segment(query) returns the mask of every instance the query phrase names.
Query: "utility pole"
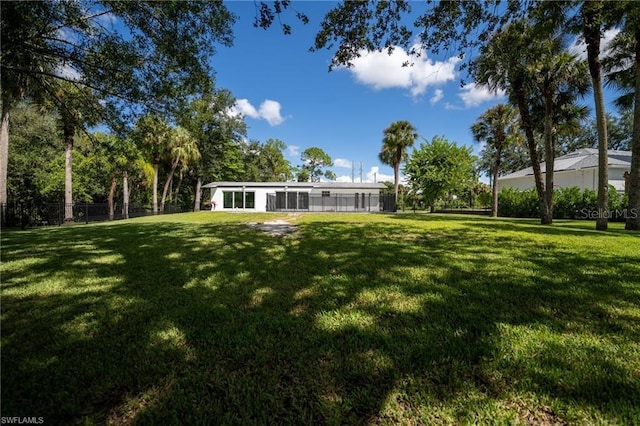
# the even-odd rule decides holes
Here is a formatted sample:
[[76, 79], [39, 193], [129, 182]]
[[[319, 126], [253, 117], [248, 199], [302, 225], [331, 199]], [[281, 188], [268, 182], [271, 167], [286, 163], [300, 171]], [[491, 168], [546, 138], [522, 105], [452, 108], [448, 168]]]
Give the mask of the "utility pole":
[[355, 179], [355, 171], [354, 166], [355, 168], [354, 161], [352, 161], [352, 174], [351, 172], [352, 183], [354, 183]]
[[363, 166], [361, 161], [360, 163], [360, 183], [364, 182], [363, 181]]

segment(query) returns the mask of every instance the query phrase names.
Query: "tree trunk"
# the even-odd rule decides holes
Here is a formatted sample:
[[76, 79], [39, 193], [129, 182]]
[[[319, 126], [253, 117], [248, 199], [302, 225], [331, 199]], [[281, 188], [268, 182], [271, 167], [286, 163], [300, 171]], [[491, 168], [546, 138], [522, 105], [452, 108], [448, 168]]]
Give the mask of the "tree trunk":
[[4, 215], [6, 205], [8, 201], [7, 185], [8, 173], [8, 158], [9, 136], [9, 130], [10, 106], [9, 102], [4, 101], [2, 104], [2, 111], [0, 133], [0, 209]]
[[544, 133], [545, 145], [545, 202], [549, 217], [549, 224], [552, 224], [553, 212], [554, 178], [554, 161], [553, 124], [553, 98], [550, 88], [546, 87], [544, 91], [545, 113]]
[[202, 178], [199, 176], [197, 179], [195, 190], [195, 200], [194, 209], [195, 213], [200, 211], [201, 201], [201, 194]]
[[123, 174], [123, 218], [128, 220], [129, 216], [129, 194], [128, 177], [128, 173], [125, 171]]
[[180, 188], [182, 184], [184, 175], [182, 169], [179, 175], [179, 179], [174, 192], [174, 203], [177, 207], [178, 201], [178, 197]]
[[592, 82], [596, 115], [596, 122], [598, 138], [598, 180], [597, 199], [598, 209], [596, 225], [596, 230], [607, 230], [608, 224], [608, 141], [601, 70], [601, 65], [599, 56], [600, 52], [601, 26], [603, 2], [599, 1], [584, 2], [581, 10], [583, 21], [583, 33], [587, 48], [587, 61]]
[[158, 180], [159, 158], [159, 153], [155, 152], [153, 156], [153, 166], [154, 172], [153, 183], [153, 187], [152, 194], [153, 192], [152, 209], [154, 215], [158, 214]]
[[494, 165], [493, 176], [492, 199], [491, 213], [491, 217], [498, 217], [498, 181], [500, 162], [501, 153], [501, 149], [497, 149], [496, 154], [496, 160]]
[[164, 207], [166, 199], [173, 176], [174, 172], [177, 167], [178, 163], [178, 160], [175, 160], [172, 166], [164, 185], [162, 196], [160, 204], [160, 212], [164, 212]]
[[399, 193], [399, 168], [400, 164], [401, 163], [397, 162], [394, 165], [394, 186], [395, 202], [396, 208], [395, 206], [395, 211], [397, 211], [399, 201], [398, 197]]
[[117, 185], [117, 178], [114, 176], [112, 180], [108, 196], [109, 221], [114, 220], [115, 215], [114, 202], [114, 198]]
[[640, 26], [635, 30], [635, 85], [633, 135], [631, 145], [632, 156], [629, 183], [629, 203], [626, 220], [625, 229], [630, 230], [640, 230]]
[[537, 148], [534, 135], [532, 120], [530, 116], [528, 103], [526, 95], [522, 87], [516, 87], [515, 89], [519, 111], [529, 150], [534, 175], [534, 179], [540, 208], [541, 224], [550, 224], [552, 221], [546, 202], [545, 191], [539, 158], [537, 152]]
[[72, 157], [75, 128], [72, 126], [65, 125], [63, 129], [65, 148], [65, 186], [64, 209], [65, 213], [64, 218], [65, 223], [73, 222], [73, 200], [72, 177]]

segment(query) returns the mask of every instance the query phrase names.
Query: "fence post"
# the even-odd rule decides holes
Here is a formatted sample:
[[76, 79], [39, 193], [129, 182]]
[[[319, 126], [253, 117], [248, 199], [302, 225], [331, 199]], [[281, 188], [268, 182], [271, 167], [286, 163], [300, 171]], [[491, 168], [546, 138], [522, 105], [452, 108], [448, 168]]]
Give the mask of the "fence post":
[[85, 202], [85, 224], [88, 224], [89, 222], [89, 218], [88, 214], [89, 210], [88, 205], [90, 204], [87, 202]]

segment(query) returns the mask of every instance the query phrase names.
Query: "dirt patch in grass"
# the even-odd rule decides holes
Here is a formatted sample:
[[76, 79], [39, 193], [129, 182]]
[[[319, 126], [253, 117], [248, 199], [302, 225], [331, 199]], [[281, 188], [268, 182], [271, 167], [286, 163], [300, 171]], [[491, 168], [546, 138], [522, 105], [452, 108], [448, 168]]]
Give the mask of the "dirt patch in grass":
[[292, 233], [298, 229], [298, 225], [293, 225], [287, 221], [278, 219], [279, 220], [267, 221], [263, 223], [257, 223], [253, 222], [246, 224], [251, 228], [260, 230], [272, 236], [277, 237], [281, 237], [286, 236]]
[[537, 407], [529, 407], [522, 403], [513, 402], [511, 403], [505, 404], [507, 407], [516, 411], [519, 419], [528, 426], [562, 426], [567, 424], [566, 422], [562, 421], [554, 411], [549, 407], [545, 407], [541, 406]]

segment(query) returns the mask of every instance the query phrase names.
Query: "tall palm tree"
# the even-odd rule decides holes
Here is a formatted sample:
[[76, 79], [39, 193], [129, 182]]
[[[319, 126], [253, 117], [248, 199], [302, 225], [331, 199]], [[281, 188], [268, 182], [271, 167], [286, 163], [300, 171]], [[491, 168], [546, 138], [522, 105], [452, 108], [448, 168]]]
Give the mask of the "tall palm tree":
[[492, 204], [491, 213], [492, 217], [497, 217], [498, 211], [498, 179], [503, 150], [511, 139], [517, 137], [517, 128], [518, 124], [517, 120], [518, 114], [515, 108], [506, 104], [499, 104], [491, 108], [481, 115], [471, 128], [474, 138], [478, 142], [486, 141], [487, 149], [494, 151], [494, 162], [492, 170]]
[[65, 177], [64, 222], [73, 222], [73, 217], [72, 161], [74, 141], [77, 132], [85, 129], [85, 125], [94, 125], [98, 123], [102, 114], [102, 107], [92, 90], [75, 82], [61, 81], [47, 81], [42, 86], [50, 100], [42, 103], [43, 108], [54, 108], [58, 111], [60, 119], [60, 125], [63, 135], [65, 150]]
[[161, 154], [166, 147], [169, 130], [167, 123], [162, 118], [157, 115], [145, 115], [136, 124], [134, 135], [140, 144], [141, 149], [147, 152], [151, 156], [153, 168], [152, 208], [154, 214], [158, 214], [158, 177]]
[[616, 36], [610, 46], [608, 58], [603, 60], [603, 66], [607, 74], [606, 78], [608, 83], [619, 89], [622, 93], [615, 101], [616, 106], [622, 110], [633, 111], [633, 132], [631, 144], [632, 157], [628, 189], [629, 199], [625, 228], [629, 230], [640, 230], [640, 13], [635, 5], [622, 3], [622, 7], [628, 7], [626, 21], [622, 31]]
[[176, 127], [170, 131], [171, 163], [171, 167], [164, 185], [160, 206], [160, 212], [164, 212], [164, 207], [170, 184], [171, 184], [175, 171], [179, 165], [186, 166], [191, 163], [199, 161], [201, 157], [196, 141], [188, 131], [181, 127]]
[[508, 26], [503, 30], [495, 35], [486, 45], [481, 48], [480, 55], [474, 64], [476, 81], [481, 84], [487, 85], [489, 89], [495, 91], [499, 89], [506, 90], [510, 99], [518, 108], [522, 128], [525, 134], [533, 171], [536, 190], [540, 208], [541, 224], [550, 224], [552, 220], [552, 215], [545, 196], [545, 190], [534, 131], [534, 124], [532, 119], [530, 101], [535, 88], [531, 83], [533, 79], [528, 65], [535, 59], [534, 38], [530, 25], [522, 20]]
[[582, 26], [582, 32], [587, 48], [587, 61], [592, 82], [598, 140], [598, 153], [599, 157], [597, 201], [599, 213], [596, 220], [596, 230], [608, 230], [608, 141], [607, 124], [604, 100], [601, 62], [600, 57], [600, 43], [603, 35], [607, 13], [604, 8], [609, 7], [603, 0], [592, 1], [584, 1], [580, 9], [580, 14]]
[[562, 36], [553, 36], [546, 41], [542, 40], [544, 52], [538, 59], [530, 64], [531, 73], [541, 95], [544, 126], [543, 132], [544, 136], [545, 169], [545, 193], [546, 203], [551, 215], [553, 211], [554, 173], [555, 153], [556, 149], [555, 144], [558, 127], [558, 119], [563, 116], [562, 111], [566, 112], [573, 109], [577, 97], [584, 96], [589, 88], [589, 82], [586, 64], [579, 60], [577, 56], [566, 51]]
[[382, 148], [379, 154], [379, 158], [382, 163], [394, 167], [394, 191], [397, 204], [399, 188], [399, 171], [401, 162], [406, 160], [407, 156], [407, 148], [411, 147], [415, 142], [418, 136], [416, 129], [412, 124], [405, 120], [394, 121], [388, 128], [383, 131], [384, 135]]

